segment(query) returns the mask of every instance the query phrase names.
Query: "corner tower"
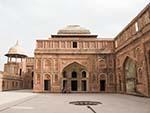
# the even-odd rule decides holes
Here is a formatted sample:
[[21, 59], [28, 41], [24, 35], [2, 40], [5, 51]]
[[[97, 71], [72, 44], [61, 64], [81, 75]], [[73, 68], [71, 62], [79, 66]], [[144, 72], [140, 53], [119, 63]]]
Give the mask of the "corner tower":
[[23, 74], [25, 71], [25, 59], [27, 56], [23, 48], [20, 46], [18, 40], [16, 44], [14, 45], [16, 46], [11, 47], [8, 52], [8, 53], [4, 55], [8, 57], [7, 63], [4, 66], [4, 71], [2, 79], [3, 80], [2, 83], [2, 90], [7, 90], [22, 89], [23, 87], [23, 82], [24, 74]]

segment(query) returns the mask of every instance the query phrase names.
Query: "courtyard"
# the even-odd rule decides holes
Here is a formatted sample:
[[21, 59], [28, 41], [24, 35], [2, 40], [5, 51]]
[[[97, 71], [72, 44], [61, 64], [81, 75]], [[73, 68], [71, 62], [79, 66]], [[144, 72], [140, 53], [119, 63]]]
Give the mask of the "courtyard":
[[92, 107], [96, 112], [97, 113], [149, 113], [150, 111], [150, 98], [140, 97], [129, 95], [116, 94], [104, 93], [97, 93], [93, 94], [87, 93], [88, 94], [76, 93], [71, 94], [51, 93], [32, 93], [32, 91], [28, 90], [18, 90], [16, 91], [12, 91], [0, 92], [0, 113], [49, 113], [92, 113], [91, 109], [90, 109], [86, 106], [69, 104], [70, 102], [75, 101], [94, 101], [103, 103], [98, 105], [92, 106], [93, 105], [89, 106]]

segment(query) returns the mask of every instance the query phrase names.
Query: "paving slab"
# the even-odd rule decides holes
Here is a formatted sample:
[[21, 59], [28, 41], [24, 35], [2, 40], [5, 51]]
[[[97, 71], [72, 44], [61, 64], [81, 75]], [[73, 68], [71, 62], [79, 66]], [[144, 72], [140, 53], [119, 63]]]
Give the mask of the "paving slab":
[[30, 90], [18, 90], [16, 91], [10, 91], [0, 92], [0, 105], [1, 105], [15, 101], [25, 98], [35, 95], [37, 94], [31, 92], [33, 91]]
[[[32, 98], [21, 101], [14, 105], [9, 106], [9, 108], [4, 110], [0, 111], [2, 113], [44, 113], [94, 113], [86, 106], [80, 106], [69, 104], [70, 102], [75, 101], [94, 101], [101, 102], [102, 104], [91, 106], [96, 112], [97, 113], [150, 113], [150, 98], [140, 97], [133, 96], [129, 95], [115, 94], [101, 94], [103, 93], [97, 94], [53, 94], [45, 93], [47, 94], [41, 93], [43, 94], [37, 94], [32, 97]], [[24, 92], [25, 94], [28, 92]]]

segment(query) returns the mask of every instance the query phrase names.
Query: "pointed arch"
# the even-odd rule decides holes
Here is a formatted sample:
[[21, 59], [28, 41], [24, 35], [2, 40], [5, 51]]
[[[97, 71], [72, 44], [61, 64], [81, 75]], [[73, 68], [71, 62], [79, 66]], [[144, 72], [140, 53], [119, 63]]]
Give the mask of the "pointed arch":
[[62, 92], [73, 92], [88, 91], [88, 72], [86, 67], [76, 62], [75, 62], [68, 64], [62, 71]]
[[44, 77], [44, 79], [50, 80], [51, 78], [50, 74], [45, 74]]
[[127, 56], [124, 62], [123, 67], [124, 72], [125, 84], [125, 88], [127, 93], [135, 93], [136, 91], [136, 77], [137, 79], [136, 75], [137, 77], [136, 72], [136, 62], [134, 60]]
[[51, 75], [48, 73], [47, 72], [44, 76], [44, 82], [43, 80], [44, 84], [44, 91], [51, 91]]
[[77, 62], [73, 62], [69, 64], [62, 69], [64, 70], [69, 67], [73, 65], [75, 66], [79, 66], [82, 67], [87, 70], [87, 68], [83, 65]]
[[87, 75], [88, 72], [86, 67], [82, 65], [77, 62], [74, 62], [69, 64], [65, 67], [64, 68], [62, 72], [62, 76], [65, 77], [67, 77], [68, 73], [67, 70], [69, 70], [71, 72], [76, 72], [76, 70], [78, 70], [82, 73], [84, 71], [85, 71]]

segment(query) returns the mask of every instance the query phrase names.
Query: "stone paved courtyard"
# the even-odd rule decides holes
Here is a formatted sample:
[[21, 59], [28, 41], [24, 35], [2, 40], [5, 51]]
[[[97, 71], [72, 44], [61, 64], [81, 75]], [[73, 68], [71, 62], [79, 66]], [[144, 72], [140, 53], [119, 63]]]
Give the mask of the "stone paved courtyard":
[[85, 106], [78, 106], [70, 104], [69, 103], [69, 102], [74, 101], [97, 101], [102, 103], [102, 104], [95, 106], [90, 106], [98, 113], [150, 113], [150, 98], [138, 97], [129, 95], [113, 94], [64, 94], [48, 94], [50, 93], [42, 94], [44, 93], [40, 94], [31, 93], [31, 91], [26, 90], [23, 90], [19, 91], [0, 92], [0, 113], [92, 113], [92, 111]]

